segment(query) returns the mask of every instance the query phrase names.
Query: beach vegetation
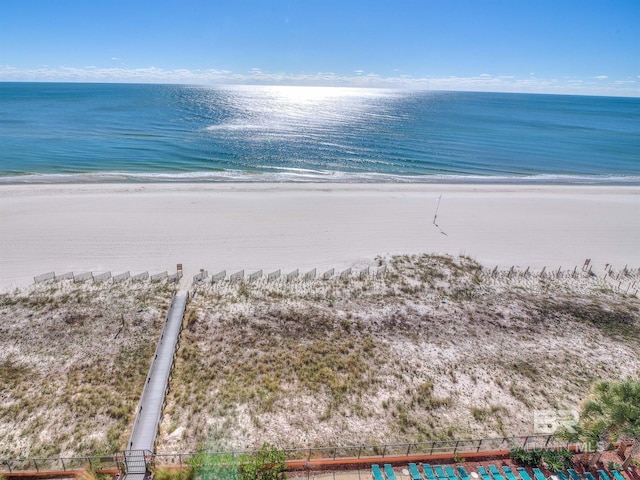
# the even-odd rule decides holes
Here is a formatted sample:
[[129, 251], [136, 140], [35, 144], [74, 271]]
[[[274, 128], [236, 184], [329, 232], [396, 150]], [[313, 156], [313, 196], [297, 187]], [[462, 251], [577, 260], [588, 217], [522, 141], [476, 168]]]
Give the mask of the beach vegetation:
[[[125, 448], [134, 413], [171, 295], [163, 284], [97, 284], [63, 281], [36, 285], [0, 295], [0, 378], [0, 433], [0, 458], [94, 455], [98, 453], [112, 454]], [[148, 307], [140, 312], [138, 307], [141, 294], [147, 298]]]
[[[640, 369], [638, 337], [621, 334], [623, 328], [638, 329], [638, 300], [610, 289], [600, 292], [607, 280], [584, 273], [575, 276], [487, 270], [468, 257], [405, 255], [377, 259], [379, 265], [387, 265], [385, 275], [362, 280], [355, 274], [349, 279], [272, 281], [261, 280], [243, 285], [224, 282], [197, 286], [197, 296], [189, 306], [199, 320], [182, 335], [162, 430], [184, 428], [183, 437], [164, 442], [162, 434], [158, 448], [165, 451], [188, 450], [212, 439], [218, 448], [257, 448], [256, 438], [290, 448], [312, 445], [397, 443], [449, 438], [452, 432], [462, 438], [519, 435], [530, 427], [530, 409], [577, 407], [588, 392], [593, 378], [613, 379], [622, 372], [632, 373]], [[196, 432], [190, 424], [208, 425]]]

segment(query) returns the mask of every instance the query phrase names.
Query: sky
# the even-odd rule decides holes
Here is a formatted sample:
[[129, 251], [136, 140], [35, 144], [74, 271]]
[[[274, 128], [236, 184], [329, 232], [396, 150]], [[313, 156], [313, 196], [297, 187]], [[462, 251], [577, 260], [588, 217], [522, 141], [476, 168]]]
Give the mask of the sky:
[[0, 0], [0, 81], [76, 81], [223, 84], [227, 83], [361, 86], [457, 90], [483, 90], [640, 96], [640, 0], [288, 0], [259, 1], [255, 0]]

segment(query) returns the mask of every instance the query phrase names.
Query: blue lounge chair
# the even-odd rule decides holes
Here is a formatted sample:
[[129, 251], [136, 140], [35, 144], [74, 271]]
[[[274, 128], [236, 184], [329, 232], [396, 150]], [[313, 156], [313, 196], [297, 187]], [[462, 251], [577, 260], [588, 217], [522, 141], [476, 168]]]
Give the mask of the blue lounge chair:
[[445, 469], [445, 471], [449, 480], [458, 480], [458, 478], [455, 472], [451, 466], [446, 466]]
[[461, 480], [470, 480], [470, 477], [467, 472], [463, 466], [457, 466], [456, 469]]
[[611, 480], [611, 479], [608, 474], [604, 471], [602, 470], [598, 470], [598, 473], [601, 480]]
[[371, 466], [373, 480], [384, 480], [384, 478], [379, 466], [379, 465], [376, 464]]
[[615, 480], [626, 480], [623, 475], [619, 471], [613, 470], [611, 472]]
[[384, 467], [384, 471], [387, 478], [387, 480], [396, 480], [395, 472], [393, 470], [391, 465], [389, 464], [385, 464]]
[[484, 467], [480, 466], [477, 470], [483, 480], [493, 480], [493, 479], [489, 473], [488, 473]]
[[542, 472], [539, 468], [534, 468], [532, 469], [535, 479], [538, 480], [547, 480], [543, 473]]
[[568, 469], [569, 476], [570, 476], [572, 480], [583, 480], [575, 469]]
[[444, 470], [442, 466], [439, 465], [434, 467], [435, 472], [438, 478], [438, 480], [448, 480], [448, 477]]
[[507, 478], [507, 480], [519, 480], [516, 474], [512, 470], [511, 468], [507, 466], [503, 466], [502, 469], [504, 473]]
[[519, 474], [523, 480], [532, 480], [526, 469], [522, 467], [518, 467], [517, 469]]
[[584, 475], [585, 479], [588, 480], [596, 480], [594, 476], [594, 475], [589, 472], [585, 472]]
[[489, 470], [495, 480], [504, 480], [504, 478], [500, 471], [499, 470], [495, 465], [489, 465]]
[[421, 475], [415, 463], [409, 463], [408, 465], [411, 478], [411, 480], [423, 480]]
[[423, 465], [423, 470], [425, 474], [426, 479], [429, 480], [437, 480], [432, 468], [429, 464], [425, 464], [427, 465]]

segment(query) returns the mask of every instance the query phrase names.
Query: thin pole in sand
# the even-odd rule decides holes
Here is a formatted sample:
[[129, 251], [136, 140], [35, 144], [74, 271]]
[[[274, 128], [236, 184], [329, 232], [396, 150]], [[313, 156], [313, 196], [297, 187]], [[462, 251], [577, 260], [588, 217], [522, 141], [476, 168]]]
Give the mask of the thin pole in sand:
[[438, 202], [434, 216], [433, 220], [433, 224], [439, 229], [440, 233], [446, 236], [448, 236], [439, 226], [436, 222], [438, 214], [440, 204], [442, 196], [442, 194], [441, 193], [438, 199]]
[[437, 206], [434, 217], [433, 222], [434, 225], [438, 226], [436, 222], [437, 217], [440, 204], [442, 195], [441, 193], [438, 200]]

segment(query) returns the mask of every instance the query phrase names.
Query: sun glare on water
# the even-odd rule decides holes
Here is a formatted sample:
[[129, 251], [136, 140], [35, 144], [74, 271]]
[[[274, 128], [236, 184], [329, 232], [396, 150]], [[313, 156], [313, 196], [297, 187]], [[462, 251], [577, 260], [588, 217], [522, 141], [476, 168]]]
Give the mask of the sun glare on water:
[[223, 123], [208, 127], [211, 131], [224, 129], [237, 130], [301, 131], [316, 127], [350, 124], [360, 121], [370, 112], [383, 108], [387, 99], [393, 95], [391, 90], [339, 87], [293, 86], [229, 86], [220, 89], [227, 97], [226, 101], [232, 116]]

